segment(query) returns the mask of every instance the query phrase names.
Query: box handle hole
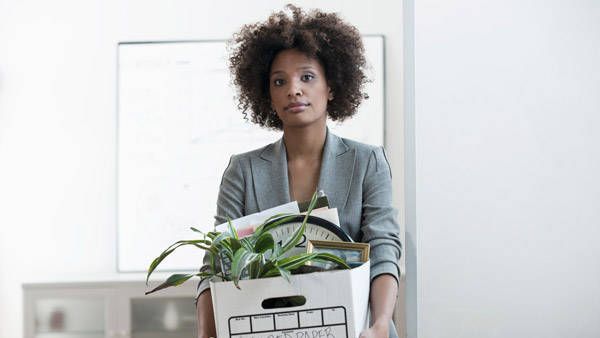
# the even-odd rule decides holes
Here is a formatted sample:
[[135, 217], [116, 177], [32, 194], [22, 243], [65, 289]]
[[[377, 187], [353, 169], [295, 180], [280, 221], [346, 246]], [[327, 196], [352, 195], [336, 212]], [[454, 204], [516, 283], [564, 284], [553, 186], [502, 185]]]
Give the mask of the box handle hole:
[[270, 298], [263, 300], [261, 305], [263, 309], [269, 309], [282, 308], [302, 306], [306, 303], [306, 298], [303, 296], [296, 295], [298, 296], [294, 296], [280, 297]]

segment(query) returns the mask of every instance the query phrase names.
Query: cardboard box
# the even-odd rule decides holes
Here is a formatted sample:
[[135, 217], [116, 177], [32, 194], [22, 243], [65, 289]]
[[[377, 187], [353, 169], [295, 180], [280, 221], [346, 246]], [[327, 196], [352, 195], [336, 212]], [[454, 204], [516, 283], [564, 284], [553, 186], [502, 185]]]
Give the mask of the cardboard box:
[[[327, 338], [336, 337], [357, 338], [362, 330], [368, 326], [368, 305], [370, 281], [370, 262], [350, 270], [336, 270], [295, 275], [291, 276], [291, 283], [280, 277], [239, 281], [240, 289], [236, 288], [232, 282], [210, 282], [218, 338]], [[290, 304], [289, 300], [304, 300], [304, 305]]]

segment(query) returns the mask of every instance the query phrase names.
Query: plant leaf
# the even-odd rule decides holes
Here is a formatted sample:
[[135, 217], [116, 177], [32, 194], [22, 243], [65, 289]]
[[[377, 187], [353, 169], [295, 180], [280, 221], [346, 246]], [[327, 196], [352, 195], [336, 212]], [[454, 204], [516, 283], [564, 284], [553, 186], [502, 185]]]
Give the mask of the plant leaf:
[[[212, 241], [219, 233], [212, 232], [206, 233], [194, 227], [190, 227], [191, 230], [198, 233], [202, 235], [204, 239], [208, 238]], [[210, 242], [211, 241], [206, 240], [209, 242]], [[211, 243], [207, 243], [209, 244]]]
[[260, 235], [264, 232], [269, 230], [283, 223], [293, 219], [297, 216], [295, 215], [289, 215], [291, 216], [286, 216], [275, 220], [270, 223], [264, 223], [255, 229], [255, 234]]
[[318, 200], [318, 193], [319, 192], [315, 191], [312, 196], [311, 200], [306, 213], [304, 221], [305, 222], [307, 221], [308, 217], [314, 208]]
[[202, 231], [194, 227], [190, 227], [191, 230], [195, 232], [197, 232], [204, 235], [206, 234]]
[[282, 267], [277, 267], [277, 269], [280, 275], [289, 283], [291, 283], [291, 272], [288, 270]]
[[260, 253], [264, 253], [269, 250], [273, 250], [275, 246], [275, 243], [273, 237], [271, 233], [266, 232], [259, 236], [254, 245], [254, 252]]
[[316, 253], [302, 253], [300, 254], [288, 257], [282, 259], [278, 262], [278, 266], [281, 267], [288, 268], [286, 269], [292, 270], [298, 267], [303, 265], [307, 262], [314, 258], [316, 255]]
[[254, 237], [252, 236], [247, 236], [249, 237], [245, 237], [240, 240], [242, 246], [246, 248], [246, 250], [251, 251], [255, 251], [254, 249], [253, 240], [254, 242]]
[[221, 232], [223, 233], [218, 233], [218, 235], [212, 240], [212, 244], [214, 245], [218, 245], [223, 241], [228, 238], [231, 238], [231, 234], [227, 232]]
[[231, 261], [233, 258], [234, 252], [231, 246], [231, 245], [230, 241], [231, 237], [229, 237], [225, 239], [220, 241], [217, 245], [213, 245], [214, 247], [217, 251], [219, 255], [225, 254], [225, 256], [229, 258]]
[[206, 232], [206, 237], [207, 237], [214, 241], [215, 238], [221, 234], [221, 232], [212, 231], [207, 233]]
[[276, 269], [275, 261], [273, 260], [267, 260], [261, 267], [257, 278], [269, 277], [271, 276], [267, 276], [267, 272], [268, 274], [271, 270]]
[[297, 228], [281, 247], [281, 249], [278, 253], [279, 255], [275, 257], [278, 257], [284, 254], [297, 245], [300, 241], [305, 231], [306, 225], [306, 218], [305, 220], [301, 225], [301, 226]]
[[239, 239], [232, 237], [230, 237], [228, 242], [229, 242], [231, 249], [234, 255], [242, 246], [242, 244]]
[[265, 226], [270, 222], [276, 219], [281, 218], [285, 216], [287, 217], [289, 216], [293, 217], [295, 216], [289, 213], [280, 213], [275, 215], [274, 215], [266, 219], [262, 224], [257, 227], [256, 226], [255, 233], [257, 233], [259, 236], [264, 230], [265, 232]]
[[339, 266], [346, 269], [350, 269], [346, 262], [341, 258], [330, 253], [304, 253], [292, 256], [281, 259], [277, 262], [277, 266], [272, 266], [267, 270], [265, 269], [262, 274], [262, 277], [271, 277], [279, 275], [280, 273], [279, 269], [282, 268], [287, 270], [292, 271], [304, 265], [309, 261], [333, 262]]
[[217, 273], [217, 269], [215, 256], [219, 253], [209, 252], [207, 254], [209, 258], [211, 270], [216, 274]]
[[291, 271], [303, 265], [307, 262], [313, 259], [316, 255], [316, 253], [304, 253], [284, 258], [279, 260], [274, 268], [272, 268], [267, 272], [265, 273], [265, 277], [269, 277], [278, 275], [279, 273], [278, 268], [284, 268]]
[[260, 266], [263, 259], [263, 255], [259, 253], [257, 259], [253, 260], [253, 261], [248, 267], [248, 271], [249, 279], [254, 279], [258, 278], [258, 275], [260, 271]]
[[259, 255], [253, 252], [249, 251], [242, 247], [242, 248], [238, 249], [233, 258], [231, 266], [231, 278], [235, 286], [239, 289], [238, 283], [243, 270], [254, 261], [259, 258]]
[[278, 214], [273, 215], [266, 219], [263, 223], [267, 223], [272, 220], [275, 219], [285, 216], [289, 215], [293, 215], [289, 213], [280, 213]]
[[217, 275], [213, 273], [200, 272], [196, 274], [173, 274], [164, 282], [150, 291], [145, 292], [145, 295], [147, 295], [168, 287], [175, 286], [182, 284], [191, 278], [196, 276], [203, 278], [209, 278]]
[[228, 217], [227, 219], [228, 227], [230, 234], [237, 240], [239, 240], [238, 234], [236, 229], [233, 226], [230, 218]]
[[205, 240], [182, 240], [178, 241], [170, 246], [157, 257], [153, 261], [150, 265], [148, 269], [146, 281], [146, 286], [150, 276], [153, 272], [163, 260], [179, 247], [186, 245], [194, 245], [198, 247], [198, 245], [196, 244], [208, 242]]
[[310, 260], [324, 262], [326, 261], [335, 263], [339, 266], [345, 269], [350, 269], [350, 266], [341, 258], [333, 254], [324, 252], [321, 252], [317, 253], [313, 253], [315, 256]]
[[301, 226], [295, 230], [291, 237], [283, 244], [278, 256], [284, 254], [288, 251], [296, 246], [301, 240], [306, 228], [306, 224], [309, 216], [317, 202], [318, 196], [316, 191], [312, 196], [308, 209]]
[[195, 274], [174, 274], [167, 278], [167, 280], [155, 288], [150, 291], [144, 293], [147, 295], [149, 294], [168, 287], [180, 285], [189, 279], [195, 276]]

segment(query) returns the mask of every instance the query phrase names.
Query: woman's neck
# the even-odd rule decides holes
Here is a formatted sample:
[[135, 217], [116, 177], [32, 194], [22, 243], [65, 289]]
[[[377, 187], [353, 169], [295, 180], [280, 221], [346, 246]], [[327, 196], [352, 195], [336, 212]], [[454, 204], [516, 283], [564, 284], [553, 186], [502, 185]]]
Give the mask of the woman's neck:
[[293, 161], [297, 159], [321, 159], [327, 132], [326, 125], [320, 126], [319, 124], [318, 126], [302, 128], [284, 128], [284, 132], [283, 137], [286, 148], [287, 156], [288, 161]]

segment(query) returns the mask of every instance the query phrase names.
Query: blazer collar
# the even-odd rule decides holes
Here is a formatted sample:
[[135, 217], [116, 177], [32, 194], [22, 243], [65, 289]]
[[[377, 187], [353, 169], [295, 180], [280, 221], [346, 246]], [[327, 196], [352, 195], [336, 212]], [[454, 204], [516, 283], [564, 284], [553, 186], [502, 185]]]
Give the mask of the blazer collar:
[[[251, 163], [255, 197], [261, 211], [290, 201], [286, 148], [282, 137], [278, 141], [267, 146], [260, 154], [259, 158], [252, 158]], [[329, 200], [330, 207], [337, 207], [339, 212], [343, 210], [349, 195], [355, 163], [355, 151], [349, 148], [340, 137], [330, 132], [328, 128], [324, 147], [317, 190], [323, 190]]]
[[349, 195], [354, 171], [355, 159], [355, 150], [349, 148], [343, 139], [332, 133], [328, 130], [322, 159], [318, 184], [318, 190], [322, 190], [327, 196], [331, 208], [338, 208], [338, 213], [342, 213]]
[[286, 148], [282, 137], [281, 139], [265, 147], [258, 157], [251, 157], [251, 168], [254, 186], [254, 196], [260, 212], [264, 210], [286, 203], [290, 201]]

